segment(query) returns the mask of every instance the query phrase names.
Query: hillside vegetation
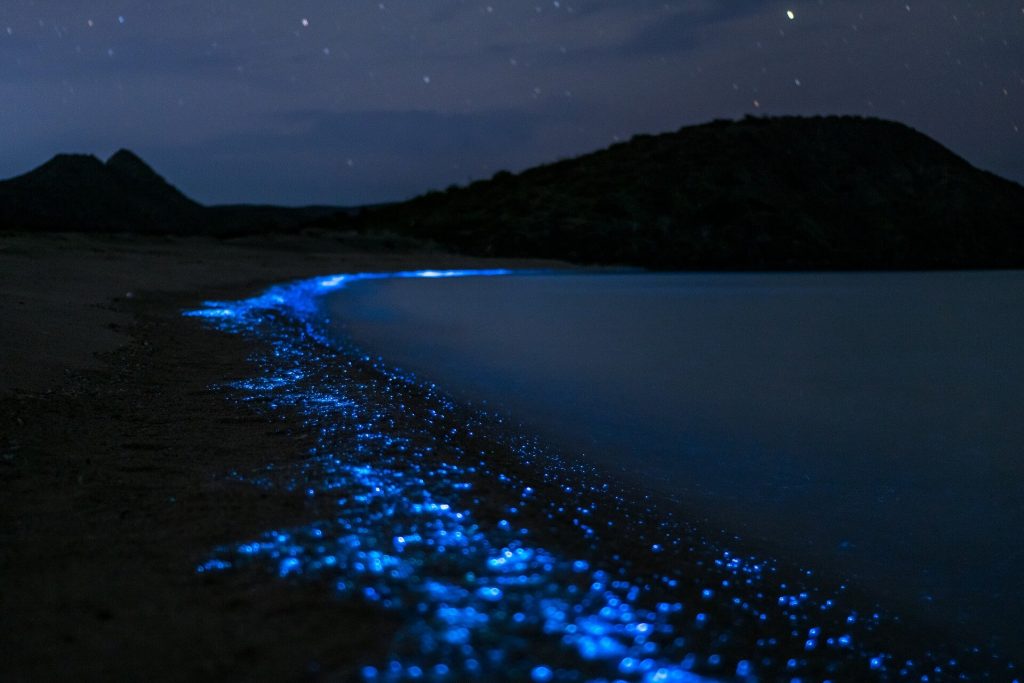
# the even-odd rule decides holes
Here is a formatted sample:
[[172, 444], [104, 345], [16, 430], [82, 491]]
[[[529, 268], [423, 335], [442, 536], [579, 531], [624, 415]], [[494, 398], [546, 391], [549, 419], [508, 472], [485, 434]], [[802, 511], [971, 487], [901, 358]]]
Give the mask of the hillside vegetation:
[[489, 180], [332, 220], [331, 225], [366, 231], [383, 231], [434, 241], [453, 249], [477, 255], [547, 257], [587, 263], [628, 264], [660, 269], [919, 268], [1024, 266], [1024, 187], [975, 168], [928, 137], [898, 123], [853, 117], [799, 118], [791, 117], [712, 122], [657, 136], [643, 135], [599, 152], [513, 174], [502, 171]]

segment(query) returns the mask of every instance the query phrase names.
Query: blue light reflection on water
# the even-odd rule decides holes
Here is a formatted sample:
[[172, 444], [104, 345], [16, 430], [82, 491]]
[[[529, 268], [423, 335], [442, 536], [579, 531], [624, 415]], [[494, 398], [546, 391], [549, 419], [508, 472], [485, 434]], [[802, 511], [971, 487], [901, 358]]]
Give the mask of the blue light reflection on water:
[[[334, 514], [297, 528], [272, 530], [257, 538], [219, 549], [196, 570], [200, 573], [262, 568], [284, 579], [329, 582], [340, 596], [401, 613], [403, 625], [394, 640], [390, 662], [366, 662], [361, 674], [365, 680], [479, 680], [696, 682], [711, 680], [1014, 680], [1012, 663], [967, 647], [964, 651], [887, 652], [885, 633], [897, 620], [878, 613], [860, 614], [850, 607], [843, 587], [817, 586], [809, 573], [779, 578], [775, 561], [736, 554], [654, 508], [650, 501], [620, 491], [587, 466], [562, 460], [525, 435], [513, 434], [497, 417], [465, 410], [432, 386], [332, 340], [320, 322], [317, 297], [363, 279], [510, 276], [508, 270], [341, 274], [278, 285], [249, 300], [208, 303], [187, 313], [225, 332], [249, 335], [263, 342], [255, 376], [231, 385], [236, 397], [301, 421], [318, 435], [309, 459], [298, 465], [268, 464], [266, 470], [239, 475], [253, 483], [290, 488], [332, 501]], [[619, 555], [622, 536], [633, 538], [646, 556]], [[560, 544], [543, 526], [576, 533]], [[501, 455], [511, 453], [521, 467], [502, 467]], [[496, 504], [504, 516], [493, 519]]]

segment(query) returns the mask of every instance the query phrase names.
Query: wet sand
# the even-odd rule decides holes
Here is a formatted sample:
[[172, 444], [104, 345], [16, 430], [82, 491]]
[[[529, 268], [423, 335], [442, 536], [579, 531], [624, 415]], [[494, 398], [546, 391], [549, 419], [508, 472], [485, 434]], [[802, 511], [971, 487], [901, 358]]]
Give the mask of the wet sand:
[[294, 680], [329, 672], [333, 679], [346, 680], [360, 657], [384, 653], [396, 624], [390, 616], [328, 599], [324, 586], [285, 585], [272, 576], [196, 577], [195, 567], [216, 546], [309, 516], [308, 503], [300, 494], [255, 488], [224, 476], [232, 470], [246, 471], [273, 460], [305, 458], [309, 439], [227, 400], [211, 386], [247, 374], [252, 343], [213, 332], [179, 314], [208, 296], [237, 297], [253, 293], [268, 283], [322, 273], [431, 267], [489, 267], [491, 262], [432, 253], [395, 252], [350, 242], [304, 237], [229, 242], [161, 238], [3, 235], [0, 246], [0, 549], [0, 681], [78, 680]]

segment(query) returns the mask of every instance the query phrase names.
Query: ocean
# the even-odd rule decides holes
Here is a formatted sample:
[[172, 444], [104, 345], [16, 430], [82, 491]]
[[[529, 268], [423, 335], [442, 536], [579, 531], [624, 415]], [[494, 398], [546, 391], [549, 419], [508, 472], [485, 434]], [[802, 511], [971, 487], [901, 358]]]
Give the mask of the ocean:
[[408, 371], [457, 398], [496, 413], [563, 452], [673, 504], [688, 518], [738, 536], [750, 547], [849, 582], [885, 605], [965, 640], [997, 641], [1010, 650], [1024, 651], [1024, 543], [1019, 542], [1024, 519], [1024, 274], [1015, 272], [736, 274], [582, 274], [569, 272], [497, 277], [378, 279], [356, 282], [329, 296], [324, 308], [336, 334], [388, 365]]

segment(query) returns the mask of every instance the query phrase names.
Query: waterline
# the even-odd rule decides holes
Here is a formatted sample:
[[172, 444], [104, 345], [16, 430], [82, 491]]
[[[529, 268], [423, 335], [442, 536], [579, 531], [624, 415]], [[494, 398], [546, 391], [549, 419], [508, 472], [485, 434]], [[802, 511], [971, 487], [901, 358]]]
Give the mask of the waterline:
[[509, 271], [416, 271], [330, 276], [277, 286], [252, 299], [212, 303], [188, 313], [223, 331], [262, 341], [253, 376], [232, 386], [233, 396], [318, 435], [307, 460], [297, 464], [270, 463], [265, 470], [239, 475], [259, 485], [284, 487], [330, 503], [333, 513], [296, 528], [268, 530], [264, 535], [216, 550], [198, 572], [269, 571], [286, 581], [329, 582], [341, 600], [353, 600], [401, 614], [403, 625], [387, 662], [365, 662], [366, 680], [587, 680], [664, 681], [812, 679], [861, 680], [980, 680], [1009, 678], [1007, 662], [985, 653], [928, 643], [892, 652], [896, 619], [853, 603], [842, 586], [820, 585], [814, 574], [782, 568], [775, 561], [739, 553], [574, 458], [563, 458], [493, 416], [466, 409], [435, 387], [333, 340], [319, 319], [318, 296], [356, 281], [392, 277], [460, 277], [509, 275]]

